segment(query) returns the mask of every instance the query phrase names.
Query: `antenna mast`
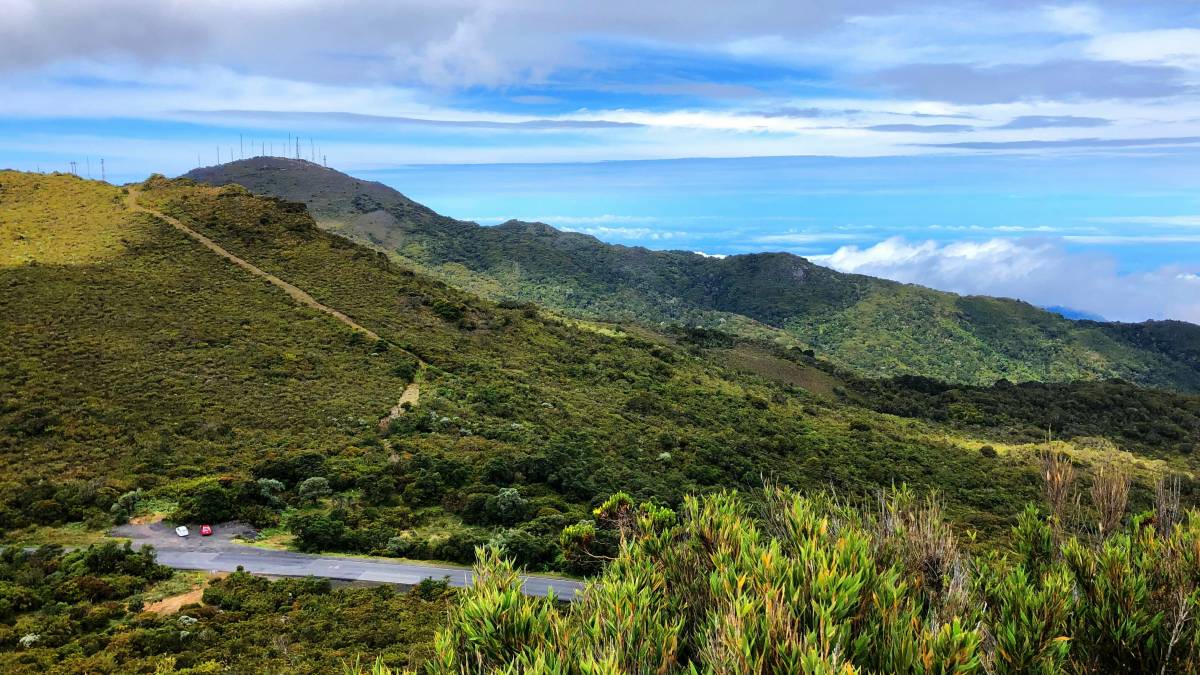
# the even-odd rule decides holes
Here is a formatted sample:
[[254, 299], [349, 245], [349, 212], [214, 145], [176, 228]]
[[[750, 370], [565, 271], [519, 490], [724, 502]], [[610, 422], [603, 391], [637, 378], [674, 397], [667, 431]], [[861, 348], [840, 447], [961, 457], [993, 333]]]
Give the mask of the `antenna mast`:
[[102, 182], [106, 182], [106, 176], [104, 158], [100, 158], [100, 162], [101, 178]]

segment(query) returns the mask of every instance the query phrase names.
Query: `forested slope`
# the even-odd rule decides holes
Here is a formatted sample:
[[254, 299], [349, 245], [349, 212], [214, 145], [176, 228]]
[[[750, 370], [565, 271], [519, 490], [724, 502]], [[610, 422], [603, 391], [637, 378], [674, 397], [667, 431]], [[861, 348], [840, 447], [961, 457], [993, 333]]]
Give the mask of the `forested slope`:
[[910, 374], [969, 384], [990, 384], [999, 379], [1049, 381], [1093, 380], [1117, 377], [1145, 386], [1200, 392], [1199, 327], [1181, 321], [1128, 325], [1073, 321], [1023, 302], [985, 297], [966, 297], [859, 275], [842, 274], [786, 252], [740, 255], [717, 259], [683, 251], [658, 251], [607, 244], [584, 234], [560, 231], [545, 224], [510, 221], [491, 228], [443, 217], [382, 184], [365, 181], [301, 160], [261, 157], [190, 171], [187, 177], [215, 185], [238, 183], [257, 193], [304, 201], [324, 228], [379, 248], [439, 278], [489, 298], [531, 301], [581, 317], [659, 324], [664, 322], [720, 328], [746, 336], [767, 337], [813, 350], [831, 363], [874, 378]]
[[[586, 514], [590, 501], [620, 489], [675, 504], [686, 493], [721, 487], [758, 485], [765, 475], [796, 485], [833, 485], [858, 494], [895, 481], [941, 487], [956, 510], [980, 527], [995, 528], [1030, 494], [1031, 458], [1018, 453], [1001, 462], [978, 455], [975, 440], [954, 439], [859, 408], [836, 405], [799, 387], [729, 369], [691, 345], [660, 335], [564, 321], [529, 307], [484, 302], [387, 260], [382, 254], [321, 231], [300, 204], [253, 196], [236, 186], [218, 189], [156, 179], [141, 187], [141, 202], [177, 218], [238, 255], [345, 313], [382, 337], [374, 344], [327, 315], [314, 311], [148, 215], [128, 211], [121, 189], [71, 177], [2, 173], [5, 238], [23, 237], [35, 252], [0, 269], [0, 326], [7, 338], [0, 347], [0, 450], [9, 468], [0, 486], [6, 529], [89, 519], [102, 528], [112, 507], [136, 512], [138, 500], [169, 504], [179, 519], [238, 517], [263, 526], [282, 522], [302, 546], [470, 561], [474, 545], [500, 535], [513, 538], [529, 565], [555, 567], [557, 531]], [[84, 259], [65, 259], [52, 242], [67, 227], [108, 243]], [[414, 377], [422, 377], [419, 405], [382, 429], [378, 424]], [[429, 364], [420, 376], [412, 353]]]

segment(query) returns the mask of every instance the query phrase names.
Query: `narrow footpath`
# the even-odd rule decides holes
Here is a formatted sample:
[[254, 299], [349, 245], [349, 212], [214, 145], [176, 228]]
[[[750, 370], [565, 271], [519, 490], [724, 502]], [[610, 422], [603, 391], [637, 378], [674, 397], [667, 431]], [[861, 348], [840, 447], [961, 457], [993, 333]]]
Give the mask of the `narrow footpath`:
[[[265, 271], [244, 259], [235, 255], [211, 239], [191, 228], [180, 221], [159, 211], [143, 205], [138, 202], [140, 191], [136, 186], [130, 186], [128, 190], [127, 207], [136, 212], [144, 213], [169, 224], [214, 253], [230, 261], [247, 271], [269, 282], [286, 293], [298, 303], [329, 315], [356, 331], [360, 332], [372, 340], [379, 340], [380, 336], [355, 321], [343, 312], [322, 303], [300, 288], [280, 278]], [[405, 402], [414, 407], [418, 402], [420, 390], [416, 380], [407, 386], [396, 404], [380, 422], [381, 427], [403, 414]], [[418, 368], [423, 371], [425, 364], [418, 358]]]

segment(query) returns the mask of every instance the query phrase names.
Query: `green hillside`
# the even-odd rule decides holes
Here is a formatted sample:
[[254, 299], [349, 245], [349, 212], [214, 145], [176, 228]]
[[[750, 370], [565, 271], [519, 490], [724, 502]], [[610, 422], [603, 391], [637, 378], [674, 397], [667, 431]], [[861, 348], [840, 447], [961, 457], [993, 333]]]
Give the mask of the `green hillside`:
[[[179, 517], [240, 518], [263, 525], [283, 524], [301, 546], [470, 561], [473, 546], [508, 530], [525, 542], [524, 562], [554, 568], [557, 530], [585, 515], [591, 501], [621, 489], [673, 505], [689, 493], [734, 486], [755, 487], [765, 475], [795, 486], [834, 486], [852, 495], [900, 482], [942, 490], [963, 523], [998, 532], [1033, 491], [1033, 449], [989, 427], [945, 429], [946, 421], [895, 410], [886, 396], [826, 396], [853, 381], [835, 373], [810, 382], [727, 358], [720, 334], [661, 334], [556, 318], [530, 306], [482, 301], [318, 228], [301, 204], [254, 196], [236, 186], [217, 189], [157, 178], [139, 187], [139, 203], [173, 216], [247, 261], [297, 286], [380, 336], [373, 342], [327, 315], [297, 304], [276, 287], [219, 257], [159, 219], [128, 209], [126, 190], [70, 177], [2, 173], [5, 238], [23, 237], [45, 253], [0, 267], [0, 327], [8, 338], [0, 348], [0, 451], [14, 468], [0, 485], [6, 529], [88, 520], [103, 524], [118, 496], [139, 490], [145, 503], [166, 503]], [[116, 245], [94, 246], [90, 257], [64, 259], [49, 242], [65, 227]], [[300, 484], [311, 478], [324, 479], [340, 507], [332, 509], [301, 495]], [[1191, 456], [1149, 450], [1145, 471], [1190, 467]], [[415, 406], [380, 424], [414, 379], [420, 392]], [[990, 438], [1012, 446], [1000, 460], [976, 452]], [[278, 495], [263, 495], [260, 480], [279, 480]], [[518, 505], [516, 513], [501, 509], [502, 497]], [[910, 415], [907, 422], [874, 409]]]
[[443, 280], [494, 300], [510, 299], [535, 302], [576, 316], [651, 324], [676, 323], [717, 328], [743, 336], [764, 337], [810, 349], [834, 364], [871, 377], [917, 375], [976, 385], [998, 381], [1063, 381], [1120, 378], [1148, 386], [1200, 392], [1200, 327], [1178, 321], [1130, 325], [1074, 321], [1019, 301], [981, 297], [965, 297], [858, 275], [843, 274], [785, 253], [741, 255], [718, 259], [681, 251], [658, 251], [607, 244], [587, 235], [559, 231], [545, 224], [510, 221], [491, 228], [443, 217], [384, 185], [360, 180], [302, 160], [262, 157], [191, 171], [186, 177], [216, 185], [239, 183], [254, 192], [306, 203], [322, 227], [376, 247]]
[[[24, 237], [46, 253], [0, 267], [0, 429], [0, 450], [10, 469], [0, 484], [0, 522], [7, 529], [91, 519], [100, 526], [120, 495], [139, 490], [180, 510], [179, 516], [240, 517], [261, 524], [332, 514], [298, 497], [301, 481], [324, 477], [334, 493], [352, 495], [336, 514], [345, 534], [310, 546], [382, 552], [400, 532], [405, 556], [470, 560], [472, 547], [506, 527], [519, 529], [544, 544], [585, 513], [590, 500], [622, 488], [672, 504], [689, 492], [734, 485], [755, 486], [766, 473], [798, 485], [836, 484], [856, 492], [897, 481], [946, 486], [955, 504], [982, 526], [1018, 506], [1031, 468], [1023, 461], [998, 463], [866, 410], [840, 410], [795, 386], [739, 373], [663, 336], [575, 325], [524, 306], [503, 307], [482, 301], [390, 262], [383, 255], [317, 229], [302, 205], [255, 197], [237, 187], [214, 189], [156, 179], [141, 188], [139, 202], [174, 216], [232, 252], [297, 286], [381, 336], [375, 343], [323, 313], [296, 304], [284, 293], [214, 254], [160, 220], [128, 210], [122, 189], [70, 177], [2, 173], [4, 238]], [[64, 226], [81, 231], [77, 238], [118, 243], [65, 259], [50, 242]], [[420, 402], [383, 429], [378, 425], [414, 378], [420, 378]], [[518, 516], [495, 514], [497, 495], [515, 486], [522, 508]], [[282, 482], [279, 498], [258, 495], [260, 478]], [[553, 552], [544, 547], [528, 553], [530, 562], [553, 566]], [[1014, 489], [997, 511], [998, 485], [1007, 481]], [[107, 215], [82, 221], [77, 214], [95, 211]]]
[[[677, 510], [692, 496], [731, 490], [757, 495], [764, 481], [805, 490], [831, 490], [845, 502], [873, 504], [878, 491], [898, 484], [940, 493], [948, 523], [977, 549], [1003, 547], [1024, 505], [1042, 494], [1039, 456], [1062, 453], [1083, 479], [1118, 465], [1130, 478], [1130, 512], [1152, 506], [1156, 480], [1176, 474], [1184, 505], [1196, 502], [1197, 398], [1115, 382], [980, 388], [920, 379], [870, 380], [772, 341], [692, 327], [655, 330], [568, 318], [511, 299], [498, 304], [458, 290], [379, 252], [320, 229], [303, 204], [161, 177], [123, 188], [70, 176], [0, 172], [0, 240], [20, 244], [0, 264], [0, 510], [5, 549], [0, 559], [0, 668], [8, 672], [218, 669], [240, 661], [245, 669], [327, 673], [361, 654], [380, 654], [392, 665], [412, 666], [440, 651], [429, 641], [450, 600], [433, 587], [406, 596], [297, 581], [276, 586], [244, 574], [213, 582], [183, 620], [213, 639], [189, 648], [174, 617], [140, 612], [143, 601], [184, 582], [151, 565], [149, 556], [99, 547], [84, 554], [21, 550], [30, 543], [86, 544], [130, 516], [218, 522], [235, 518], [265, 529], [267, 545], [472, 563], [478, 546], [489, 546], [529, 569], [591, 574], [617, 552], [617, 531], [584, 525], [614, 492]], [[245, 266], [273, 276], [373, 335], [300, 302]], [[1150, 325], [1136, 339], [1171, 343], [1181, 360], [1192, 353]], [[1071, 513], [1080, 523], [1095, 519], [1097, 510], [1083, 501]], [[390, 615], [385, 628], [366, 630], [371, 611]], [[576, 555], [569, 545], [581, 534], [594, 554]], [[246, 266], [235, 265], [197, 240], [201, 236]]]

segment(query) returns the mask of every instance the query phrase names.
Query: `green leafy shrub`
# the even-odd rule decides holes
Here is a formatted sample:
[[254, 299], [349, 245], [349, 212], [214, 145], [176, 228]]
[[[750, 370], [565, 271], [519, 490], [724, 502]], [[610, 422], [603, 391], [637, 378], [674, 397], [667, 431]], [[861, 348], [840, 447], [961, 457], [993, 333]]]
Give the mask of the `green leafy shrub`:
[[[773, 487], [751, 501], [731, 492], [686, 499], [678, 514], [647, 504], [636, 506], [627, 495], [615, 495], [595, 511], [598, 519], [622, 534], [616, 555], [570, 607], [522, 595], [514, 566], [494, 547], [479, 551], [475, 585], [464, 592], [448, 626], [438, 634], [431, 673], [547, 672], [552, 673], [1034, 673], [1197, 672], [1200, 643], [1200, 513], [1162, 534], [1146, 519], [1135, 519], [1129, 532], [1089, 541], [1074, 537], [1060, 542], [1058, 530], [1032, 506], [1024, 512], [1013, 532], [1015, 555], [990, 551], [973, 558], [959, 547], [935, 499], [919, 500], [902, 487], [868, 510], [852, 507], [819, 493], [810, 496]], [[561, 542], [565, 558], [594, 554], [597, 526], [586, 521], [563, 529]]]

